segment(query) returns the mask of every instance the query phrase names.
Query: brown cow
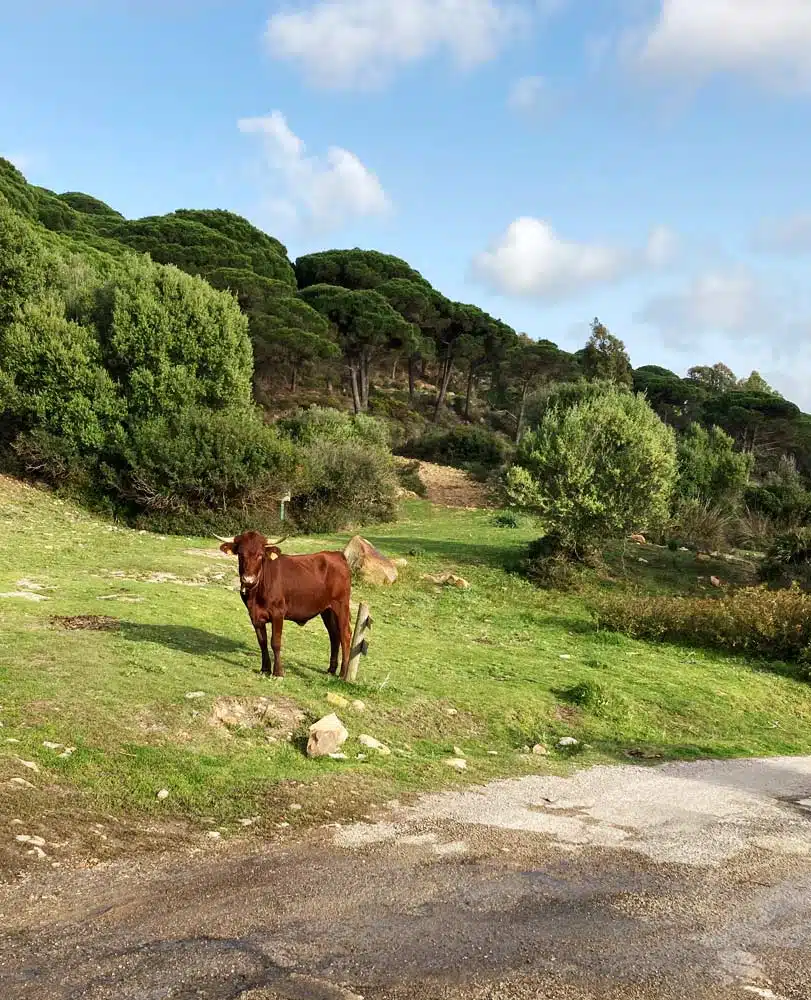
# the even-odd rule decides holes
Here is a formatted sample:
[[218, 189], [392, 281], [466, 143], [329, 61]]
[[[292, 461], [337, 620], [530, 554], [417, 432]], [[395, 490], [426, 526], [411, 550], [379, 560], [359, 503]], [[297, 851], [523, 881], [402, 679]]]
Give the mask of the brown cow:
[[313, 554], [293, 556], [283, 555], [278, 546], [284, 539], [272, 544], [260, 532], [248, 531], [231, 539], [218, 538], [223, 553], [236, 555], [238, 559], [242, 599], [248, 610], [261, 650], [263, 674], [271, 674], [266, 625], [269, 621], [272, 626], [273, 676], [284, 676], [280, 653], [284, 620], [292, 621], [301, 626], [320, 614], [329, 634], [331, 646], [329, 673], [336, 674], [339, 647], [342, 653], [341, 678], [346, 680], [351, 644], [350, 608], [351, 574], [348, 562], [341, 551], [324, 551]]

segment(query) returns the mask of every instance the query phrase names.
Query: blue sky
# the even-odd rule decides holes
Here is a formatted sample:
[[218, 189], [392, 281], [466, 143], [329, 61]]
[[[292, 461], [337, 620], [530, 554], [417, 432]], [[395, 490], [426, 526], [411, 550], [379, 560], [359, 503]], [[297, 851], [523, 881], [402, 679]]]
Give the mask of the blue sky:
[[811, 148], [811, 3], [807, 0], [362, 0], [304, 0], [284, 4], [251, 0], [31, 0], [0, 16], [0, 153], [15, 161], [31, 181], [58, 190], [85, 190], [132, 217], [187, 207], [224, 207], [241, 213], [286, 242], [292, 256], [329, 247], [358, 245], [401, 255], [450, 297], [477, 303], [523, 331], [577, 349], [595, 315], [627, 342], [634, 364], [659, 363], [683, 372], [689, 365], [723, 360], [742, 376], [755, 367], [787, 395], [811, 411], [811, 194], [808, 177]]

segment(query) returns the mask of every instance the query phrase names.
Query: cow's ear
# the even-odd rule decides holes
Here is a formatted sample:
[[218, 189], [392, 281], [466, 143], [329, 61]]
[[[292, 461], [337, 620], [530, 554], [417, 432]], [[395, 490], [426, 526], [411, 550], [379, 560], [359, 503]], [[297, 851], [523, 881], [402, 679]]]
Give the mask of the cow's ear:
[[237, 555], [236, 545], [232, 542], [223, 542], [219, 547], [222, 552], [227, 555]]
[[275, 545], [265, 545], [265, 551], [271, 560], [277, 560], [281, 554], [281, 551], [279, 547]]

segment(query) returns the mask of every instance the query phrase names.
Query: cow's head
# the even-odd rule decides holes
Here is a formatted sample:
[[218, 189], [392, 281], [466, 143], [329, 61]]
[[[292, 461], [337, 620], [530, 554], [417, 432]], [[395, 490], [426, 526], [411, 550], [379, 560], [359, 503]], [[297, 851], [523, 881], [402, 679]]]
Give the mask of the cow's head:
[[277, 559], [281, 553], [279, 547], [284, 538], [272, 543], [261, 533], [254, 531], [248, 531], [229, 539], [216, 536], [221, 543], [220, 550], [226, 554], [237, 556], [241, 583], [244, 588], [249, 588], [255, 585], [260, 578], [266, 555], [272, 560]]

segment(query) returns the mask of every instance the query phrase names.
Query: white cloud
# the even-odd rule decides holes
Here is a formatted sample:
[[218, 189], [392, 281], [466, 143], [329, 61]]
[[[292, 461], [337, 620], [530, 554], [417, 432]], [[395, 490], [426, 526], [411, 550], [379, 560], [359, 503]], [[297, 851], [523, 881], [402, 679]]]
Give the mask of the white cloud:
[[700, 79], [724, 72], [751, 75], [767, 85], [786, 90], [811, 91], [811, 62], [807, 56], [811, 47], [811, 3], [807, 0], [660, 0], [660, 12], [652, 27], [627, 35], [625, 43], [643, 68], [684, 77]]
[[789, 256], [799, 256], [811, 253], [811, 212], [800, 212], [786, 219], [766, 222], [756, 232], [753, 239], [753, 246], [758, 251]]
[[281, 111], [274, 111], [266, 116], [240, 119], [238, 126], [243, 133], [260, 135], [266, 162], [273, 175], [273, 187], [278, 190], [281, 186], [283, 197], [270, 199], [265, 205], [281, 229], [302, 228], [317, 232], [334, 229], [354, 219], [382, 215], [390, 209], [390, 202], [377, 176], [365, 166], [356, 155], [343, 148], [331, 146], [323, 158], [307, 156], [304, 142], [293, 133]]
[[505, 295], [532, 297], [559, 300], [574, 294], [586, 287], [614, 282], [651, 267], [661, 267], [672, 261], [677, 249], [676, 235], [665, 227], [657, 227], [651, 232], [646, 247], [637, 250], [604, 244], [568, 241], [559, 236], [548, 222], [530, 217], [522, 217], [515, 220], [492, 244], [488, 250], [475, 256], [472, 262], [472, 274], [482, 283]]
[[273, 14], [267, 23], [266, 39], [269, 50], [274, 57], [298, 63], [313, 82], [324, 87], [374, 87], [386, 82], [398, 69], [446, 51], [460, 68], [470, 68], [493, 59], [514, 36], [536, 16], [548, 16], [561, 6], [561, 0], [489, 0], [316, 0], [305, 7]]
[[538, 75], [520, 77], [512, 85], [508, 95], [507, 104], [509, 109], [515, 112], [523, 114], [532, 114], [548, 107], [550, 97], [547, 83], [543, 77]]
[[698, 346], [707, 335], [719, 334], [735, 340], [755, 340], [777, 334], [778, 327], [786, 323], [785, 315], [757, 277], [746, 268], [710, 271], [697, 277], [687, 286], [677, 291], [652, 297], [635, 318], [640, 321], [656, 327], [668, 345], [683, 348]]

